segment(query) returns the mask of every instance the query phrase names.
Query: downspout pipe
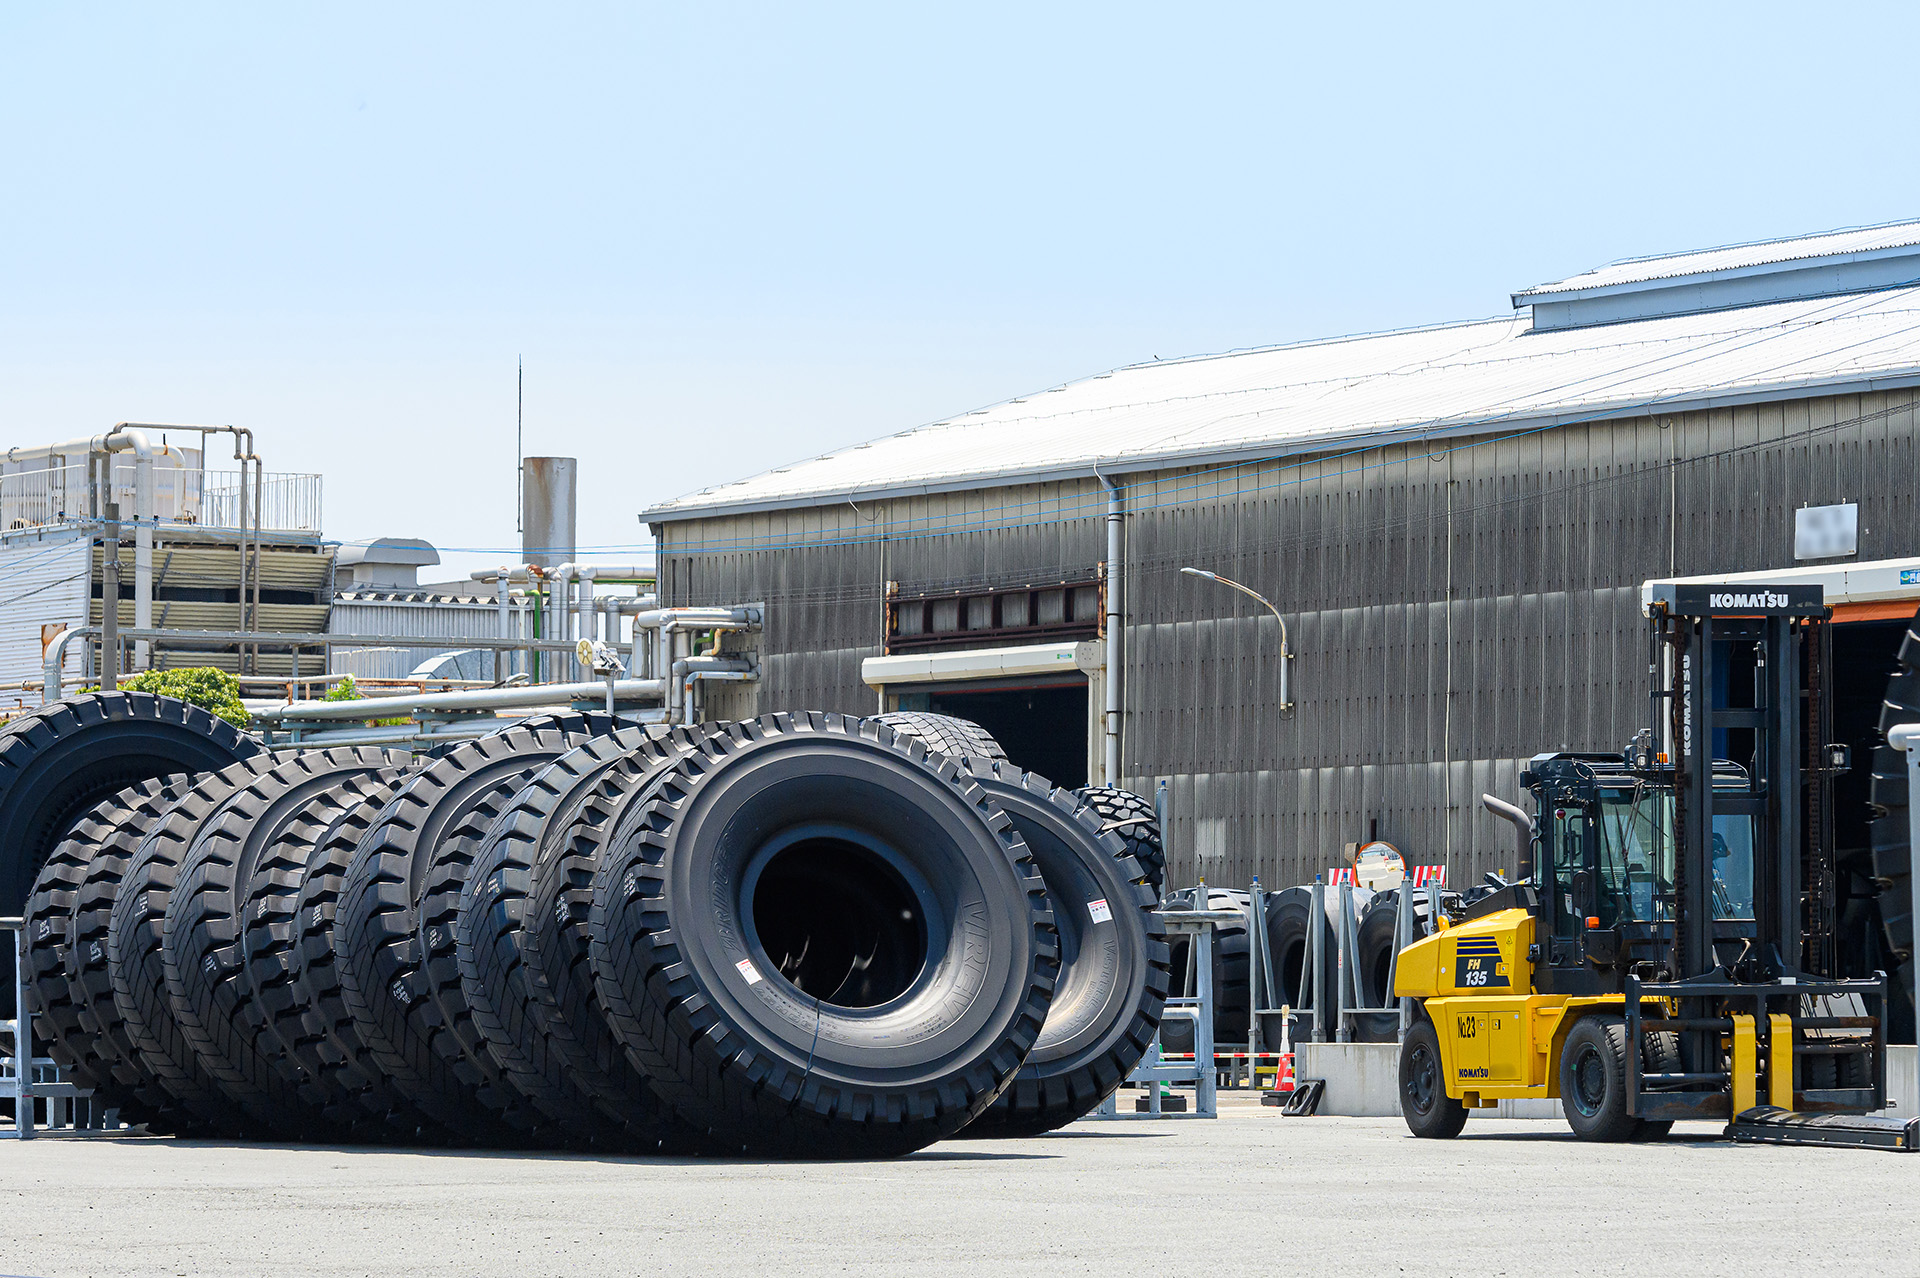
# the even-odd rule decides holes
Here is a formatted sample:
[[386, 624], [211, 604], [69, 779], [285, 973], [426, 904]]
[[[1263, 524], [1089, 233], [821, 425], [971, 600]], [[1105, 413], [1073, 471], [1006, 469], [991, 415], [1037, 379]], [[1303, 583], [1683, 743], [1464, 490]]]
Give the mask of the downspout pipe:
[[572, 582], [579, 566], [569, 560], [557, 566], [552, 572], [553, 591], [549, 605], [555, 631], [553, 638], [565, 642], [572, 642], [575, 637], [571, 632], [572, 628], [573, 595]]
[[[135, 474], [133, 513], [135, 538], [134, 595], [136, 629], [152, 629], [153, 595], [153, 535], [155, 523], [153, 467], [155, 452], [149, 437], [141, 428], [129, 423], [118, 423], [110, 433], [93, 438], [92, 447], [108, 455], [107, 472], [109, 495], [111, 491], [111, 454], [122, 451], [133, 451]], [[151, 666], [150, 648], [145, 640], [135, 645], [135, 663], [144, 669]]]
[[1110, 786], [1120, 785], [1122, 752], [1122, 689], [1121, 682], [1123, 617], [1125, 490], [1118, 478], [1098, 475], [1108, 488], [1107, 514], [1107, 555], [1104, 628], [1105, 632], [1105, 659], [1103, 733], [1103, 784]]

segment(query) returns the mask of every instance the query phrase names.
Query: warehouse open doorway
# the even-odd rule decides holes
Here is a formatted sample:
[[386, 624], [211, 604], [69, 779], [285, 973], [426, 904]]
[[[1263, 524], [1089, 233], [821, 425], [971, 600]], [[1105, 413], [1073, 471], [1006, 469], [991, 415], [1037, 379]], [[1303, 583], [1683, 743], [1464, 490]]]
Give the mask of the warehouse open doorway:
[[1097, 643], [1083, 642], [886, 655], [863, 661], [862, 679], [877, 691], [881, 710], [920, 711], [951, 715], [977, 722], [998, 740], [1014, 764], [1067, 788], [1080, 788], [1098, 777], [1099, 732], [1095, 717], [1102, 698], [1103, 648]]
[[1068, 789], [1088, 784], [1088, 684], [1084, 681], [1062, 685], [980, 688], [960, 687], [927, 692], [925, 709], [974, 721], [992, 733], [1008, 754], [1009, 759], [1024, 770], [1035, 772]]

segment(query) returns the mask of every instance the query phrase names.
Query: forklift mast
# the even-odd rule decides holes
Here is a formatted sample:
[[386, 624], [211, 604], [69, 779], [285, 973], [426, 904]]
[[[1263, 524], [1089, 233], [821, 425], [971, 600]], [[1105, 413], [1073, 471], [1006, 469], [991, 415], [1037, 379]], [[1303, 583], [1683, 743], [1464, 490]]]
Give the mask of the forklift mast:
[[[1820, 586], [1774, 586], [1736, 591], [1722, 586], [1657, 586], [1650, 610], [1655, 717], [1674, 767], [1674, 899], [1672, 970], [1681, 979], [1703, 975], [1730, 959], [1747, 979], [1769, 980], [1806, 971], [1830, 972], [1833, 922], [1831, 820], [1832, 769], [1823, 742], [1830, 723], [1825, 665], [1829, 614]], [[1716, 816], [1749, 817], [1752, 845], [1745, 869], [1751, 922], [1715, 918], [1715, 862], [1734, 855], [1723, 835], [1716, 845]], [[1714, 768], [1721, 753], [1743, 766], [1745, 786], [1727, 784], [1727, 770]]]

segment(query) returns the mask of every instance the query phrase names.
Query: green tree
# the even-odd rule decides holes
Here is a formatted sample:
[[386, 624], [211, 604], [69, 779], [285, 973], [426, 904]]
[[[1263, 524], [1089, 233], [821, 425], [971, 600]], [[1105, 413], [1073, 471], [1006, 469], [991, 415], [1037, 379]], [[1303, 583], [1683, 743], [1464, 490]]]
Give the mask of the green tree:
[[239, 684], [233, 676], [221, 670], [207, 667], [195, 667], [144, 672], [118, 681], [119, 688], [176, 698], [199, 706], [242, 729], [250, 728], [251, 716], [241, 701]]

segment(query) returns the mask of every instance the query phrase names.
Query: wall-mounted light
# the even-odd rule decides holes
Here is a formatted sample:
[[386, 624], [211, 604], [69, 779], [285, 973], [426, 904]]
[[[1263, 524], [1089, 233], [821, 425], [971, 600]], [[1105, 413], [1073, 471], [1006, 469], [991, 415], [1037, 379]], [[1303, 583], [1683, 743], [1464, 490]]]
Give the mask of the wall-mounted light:
[[1289, 666], [1292, 655], [1290, 651], [1287, 627], [1284, 618], [1273, 604], [1258, 592], [1243, 584], [1211, 571], [1189, 566], [1179, 570], [1184, 574], [1221, 584], [1248, 596], [1267, 608], [1279, 624], [1281, 640], [1279, 680], [1280, 678], [1280, 703], [1278, 708], [1282, 710], [1291, 709], [1293, 704], [1290, 697]]

